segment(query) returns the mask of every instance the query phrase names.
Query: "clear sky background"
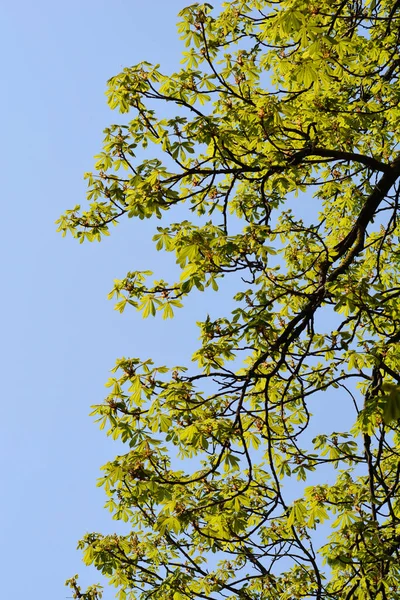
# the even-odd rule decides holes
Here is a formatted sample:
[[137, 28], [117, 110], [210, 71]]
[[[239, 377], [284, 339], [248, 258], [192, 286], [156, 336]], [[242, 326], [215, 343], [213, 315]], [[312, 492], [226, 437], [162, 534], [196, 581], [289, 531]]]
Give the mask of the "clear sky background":
[[[176, 33], [176, 15], [190, 0], [99, 0], [39, 1], [2, 2], [1, 54], [2, 58], [1, 129], [1, 296], [2, 341], [0, 362], [2, 387], [0, 430], [0, 560], [3, 574], [0, 597], [9, 600], [60, 600], [72, 594], [63, 586], [65, 579], [79, 571], [82, 586], [99, 581], [98, 574], [82, 565], [80, 552], [75, 550], [78, 539], [87, 531], [115, 532], [116, 526], [104, 509], [104, 491], [95, 487], [100, 466], [119, 452], [116, 444], [103, 435], [88, 416], [92, 404], [101, 402], [106, 393], [104, 384], [117, 356], [152, 357], [161, 364], [184, 364], [197, 345], [196, 321], [204, 317], [204, 308], [193, 303], [173, 321], [145, 320], [129, 310], [121, 316], [106, 299], [114, 278], [121, 278], [130, 270], [162, 267], [172, 264], [155, 252], [151, 239], [156, 223], [125, 222], [100, 244], [80, 244], [55, 232], [54, 222], [64, 210], [84, 201], [86, 188], [82, 175], [93, 167], [92, 156], [100, 151], [104, 128], [122, 118], [108, 109], [104, 94], [107, 79], [129, 65], [145, 60], [160, 63], [165, 73], [179, 68], [181, 44]], [[104, 600], [114, 598], [113, 588], [104, 593]]]
[[[145, 60], [160, 62], [165, 71], [179, 68], [181, 44], [176, 33], [176, 16], [187, 0], [101, 0], [37, 1], [1, 2], [1, 193], [1, 324], [2, 338], [0, 363], [2, 387], [0, 427], [0, 562], [2, 569], [0, 597], [9, 600], [60, 600], [71, 595], [64, 585], [65, 579], [79, 571], [82, 585], [98, 581], [98, 574], [84, 567], [75, 543], [87, 531], [113, 532], [116, 526], [103, 508], [105, 493], [95, 485], [100, 466], [117, 454], [116, 445], [99, 432], [89, 415], [90, 405], [101, 401], [106, 393], [104, 384], [117, 356], [151, 356], [164, 363], [187, 354], [188, 344], [180, 345], [182, 331], [196, 331], [189, 310], [174, 323], [146, 320], [129, 311], [121, 317], [106, 298], [115, 277], [123, 277], [129, 269], [151, 268], [158, 261], [150, 239], [154, 224], [125, 223], [101, 244], [80, 244], [55, 232], [54, 220], [67, 208], [85, 200], [86, 184], [81, 176], [93, 166], [92, 156], [100, 151], [104, 128], [120, 118], [108, 109], [104, 94], [107, 79], [127, 66]], [[105, 600], [115, 597], [111, 588], [104, 595]], [[191, 336], [194, 349], [197, 333]]]

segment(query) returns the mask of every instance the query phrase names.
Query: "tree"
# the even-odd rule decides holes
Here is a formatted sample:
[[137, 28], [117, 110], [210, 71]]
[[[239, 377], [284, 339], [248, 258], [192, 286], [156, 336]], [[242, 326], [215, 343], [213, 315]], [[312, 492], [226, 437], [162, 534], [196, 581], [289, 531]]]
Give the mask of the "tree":
[[[224, 279], [236, 286], [233, 310], [215, 319], [206, 315], [200, 324], [201, 344], [190, 366], [156, 365], [148, 358], [120, 358], [116, 363], [105, 402], [93, 408], [101, 427], [126, 444], [126, 453], [105, 465], [102, 480], [114, 518], [130, 524], [128, 535], [87, 534], [80, 543], [86, 564], [94, 564], [118, 589], [118, 598], [168, 600], [238, 598], [243, 600], [311, 598], [335, 600], [400, 598], [400, 375], [400, 254], [397, 244], [399, 234], [400, 118], [400, 0], [230, 0], [215, 10], [208, 4], [189, 6], [180, 13], [179, 31], [186, 45], [181, 71], [168, 76], [146, 61], [124, 70], [108, 82], [109, 106], [133, 117], [107, 129], [103, 151], [97, 158], [95, 175], [87, 172], [89, 207], [69, 210], [58, 220], [59, 230], [83, 241], [100, 240], [121, 218], [157, 219], [156, 250], [174, 253], [180, 273], [179, 281], [151, 280], [152, 273], [133, 271], [115, 284], [111, 294], [120, 312], [131, 305], [147, 316], [172, 317], [188, 296], [208, 290], [223, 293]], [[347, 400], [352, 426], [335, 433], [320, 416], [316, 424], [310, 410], [323, 400], [333, 404]], [[69, 581], [77, 597], [98, 598], [98, 587], [82, 593], [74, 579]], [[179, 206], [179, 222], [170, 222], [168, 210]], [[311, 442], [310, 427], [319, 432]]]

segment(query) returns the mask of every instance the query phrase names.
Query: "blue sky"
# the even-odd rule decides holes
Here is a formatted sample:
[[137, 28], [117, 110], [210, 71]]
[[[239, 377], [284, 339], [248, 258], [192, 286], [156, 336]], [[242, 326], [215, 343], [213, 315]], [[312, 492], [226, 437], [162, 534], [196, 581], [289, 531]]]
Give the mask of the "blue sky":
[[[188, 3], [184, 0], [153, 0], [147, 3], [136, 0], [48, 2], [23, 0], [17, 3], [2, 2], [1, 17], [2, 94], [0, 98], [2, 119], [1, 170], [2, 205], [1, 266], [2, 293], [1, 298], [2, 338], [1, 350], [2, 406], [0, 425], [1, 465], [0, 526], [2, 577], [0, 596], [12, 600], [58, 600], [70, 595], [63, 580], [79, 571], [83, 585], [98, 580], [98, 575], [83, 567], [75, 544], [86, 530], [113, 531], [115, 527], [104, 508], [104, 493], [95, 486], [100, 466], [117, 453], [115, 445], [100, 432], [88, 416], [91, 404], [101, 401], [105, 394], [104, 384], [117, 356], [153, 356], [164, 363], [167, 349], [169, 359], [179, 362], [189, 349], [176, 342], [184, 330], [196, 331], [189, 311], [181, 317], [178, 324], [144, 321], [132, 312], [120, 316], [106, 298], [114, 277], [122, 277], [130, 269], [151, 267], [156, 261], [148, 225], [127, 223], [101, 244], [82, 246], [55, 233], [54, 220], [66, 209], [84, 200], [86, 185], [81, 175], [93, 166], [92, 156], [100, 150], [104, 127], [119, 119], [106, 106], [104, 93], [107, 79], [125, 66], [144, 60], [161, 63], [166, 71], [179, 67], [181, 45], [175, 32], [176, 13]], [[115, 595], [111, 589], [105, 593], [105, 600]]]
[[[117, 447], [99, 431], [88, 416], [90, 405], [101, 401], [105, 394], [104, 384], [117, 356], [153, 357], [158, 363], [182, 364], [196, 347], [198, 333], [194, 322], [204, 317], [203, 306], [189, 305], [173, 322], [144, 320], [139, 315], [129, 311], [121, 317], [106, 298], [114, 278], [122, 277], [130, 270], [164, 267], [172, 264], [155, 253], [151, 238], [156, 223], [123, 223], [100, 244], [79, 244], [56, 233], [54, 222], [65, 209], [84, 201], [86, 186], [82, 174], [93, 168], [92, 156], [100, 151], [104, 128], [121, 118], [107, 108], [104, 93], [107, 79], [125, 67], [143, 60], [160, 63], [165, 72], [179, 68], [181, 45], [175, 30], [176, 13], [187, 4], [187, 0], [135, 0], [50, 2], [25, 0], [19, 3], [3, 2], [2, 10], [1, 54], [3, 58], [1, 108], [2, 121], [1, 168], [2, 199], [1, 276], [3, 287], [1, 298], [2, 331], [1, 358], [3, 396], [0, 429], [2, 492], [0, 496], [0, 554], [3, 573], [0, 596], [12, 600], [61, 600], [70, 594], [63, 584], [65, 579], [79, 571], [82, 586], [99, 580], [97, 573], [83, 567], [75, 544], [86, 531], [115, 531], [115, 526], [104, 509], [104, 493], [95, 486], [100, 466], [117, 454]], [[114, 597], [112, 588], [105, 591], [104, 600]]]

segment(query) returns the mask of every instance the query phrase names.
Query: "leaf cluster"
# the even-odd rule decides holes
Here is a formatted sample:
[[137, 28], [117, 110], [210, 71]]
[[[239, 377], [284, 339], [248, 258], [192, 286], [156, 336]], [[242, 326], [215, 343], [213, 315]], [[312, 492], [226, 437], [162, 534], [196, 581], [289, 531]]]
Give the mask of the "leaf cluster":
[[[80, 543], [86, 564], [94, 564], [118, 590], [119, 600], [170, 600], [236, 598], [247, 600], [337, 599], [399, 599], [400, 489], [400, 317], [399, 188], [400, 165], [399, 2], [394, 0], [246, 0], [229, 0], [217, 11], [208, 4], [193, 4], [180, 12], [179, 32], [185, 45], [181, 70], [168, 76], [146, 61], [128, 68], [109, 80], [107, 95], [110, 108], [130, 115], [127, 122], [109, 127], [93, 173], [88, 173], [88, 206], [67, 211], [58, 221], [59, 232], [73, 234], [80, 242], [98, 240], [123, 218], [156, 219], [155, 249], [174, 254], [179, 275], [176, 281], [151, 280], [153, 273], [133, 271], [112, 287], [117, 311], [132, 306], [146, 316], [171, 318], [191, 294], [222, 292], [224, 279], [232, 282], [236, 290], [233, 311], [199, 322], [200, 344], [189, 366], [155, 366], [151, 360], [124, 357], [117, 361], [104, 404], [93, 407], [101, 428], [126, 445], [126, 452], [104, 466], [101, 481], [112, 517], [130, 524], [128, 535], [87, 534]], [[324, 401], [346, 407], [342, 432], [331, 431], [329, 419], [316, 421], [311, 412]], [[92, 589], [76, 597], [97, 598], [99, 591]], [[168, 217], [172, 208], [180, 219], [173, 223]], [[297, 481], [298, 498], [293, 497], [293, 481]]]

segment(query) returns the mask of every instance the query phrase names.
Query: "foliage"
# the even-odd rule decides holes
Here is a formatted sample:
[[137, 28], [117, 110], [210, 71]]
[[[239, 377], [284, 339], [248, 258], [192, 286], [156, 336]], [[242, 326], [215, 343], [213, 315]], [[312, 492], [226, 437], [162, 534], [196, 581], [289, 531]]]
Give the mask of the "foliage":
[[[104, 466], [101, 482], [108, 496], [107, 505], [115, 519], [129, 523], [128, 535], [87, 534], [80, 543], [86, 563], [95, 565], [118, 590], [118, 599], [179, 600], [201, 598], [282, 599], [400, 599], [400, 437], [399, 420], [400, 264], [398, 211], [400, 163], [399, 0], [230, 0], [219, 8], [195, 4], [180, 12], [179, 32], [186, 45], [180, 71], [169, 76], [147, 62], [125, 69], [107, 83], [109, 107], [134, 116], [107, 129], [103, 151], [98, 155], [94, 174], [87, 173], [89, 208], [68, 210], [58, 221], [59, 230], [82, 240], [99, 240], [123, 217], [160, 220], [154, 239], [157, 250], [174, 254], [180, 274], [179, 281], [151, 281], [151, 273], [134, 271], [115, 283], [111, 295], [121, 313], [130, 304], [147, 316], [171, 317], [189, 295], [224, 293], [226, 279], [236, 290], [233, 310], [215, 319], [205, 315], [200, 325], [201, 343], [191, 366], [159, 366], [144, 358], [117, 359], [106, 402], [93, 408], [101, 427], [126, 444], [127, 452]], [[343, 406], [343, 431], [332, 433], [329, 421], [310, 413], [322, 403]], [[170, 208], [180, 221], [168, 220]]]

